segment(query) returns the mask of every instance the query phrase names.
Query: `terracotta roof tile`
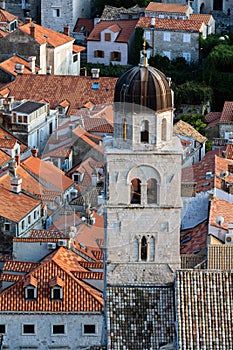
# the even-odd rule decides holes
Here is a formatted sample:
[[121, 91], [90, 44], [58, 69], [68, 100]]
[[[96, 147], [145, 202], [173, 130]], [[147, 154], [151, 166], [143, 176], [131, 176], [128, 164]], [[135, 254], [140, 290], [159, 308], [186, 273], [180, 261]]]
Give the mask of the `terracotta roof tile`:
[[[17, 74], [15, 70], [15, 66], [16, 64], [20, 64], [24, 65], [24, 69], [22, 74], [32, 74], [32, 72], [30, 68], [30, 63], [25, 59], [17, 55], [13, 55], [13, 56], [6, 60], [0, 63], [0, 68], [4, 70], [12, 75], [17, 76]], [[36, 66], [35, 69], [36, 73], [37, 72], [41, 69], [40, 68]]]
[[137, 22], [137, 20], [120, 20], [118, 21], [101, 21], [97, 23], [91, 32], [87, 39], [89, 41], [100, 41], [100, 35], [102, 31], [113, 28], [113, 31], [116, 32], [116, 24], [119, 28], [119, 33], [115, 41], [116, 42], [121, 42], [128, 43], [129, 40], [134, 30]]
[[55, 47], [74, 41], [74, 38], [70, 37], [66, 35], [47, 28], [39, 25], [33, 22], [29, 22], [19, 27], [20, 31], [21, 31], [29, 35], [30, 35], [30, 27], [33, 26], [35, 27], [35, 33], [34, 38], [39, 44], [43, 44], [47, 42], [50, 46]]
[[0, 276], [0, 281], [9, 282], [14, 282], [14, 283], [20, 280], [21, 278], [22, 280], [23, 275], [8, 273], [1, 273]]
[[195, 140], [201, 143], [205, 142], [207, 139], [206, 137], [202, 135], [194, 128], [189, 124], [183, 121], [184, 120], [179, 120], [174, 126], [173, 130], [174, 130], [176, 134], [180, 134], [185, 136], [190, 137]]
[[[184, 31], [192, 31], [201, 32], [203, 28], [203, 22], [200, 21], [188, 20], [170, 19], [164, 18], [156, 18], [155, 21], [154, 28], [157, 29]], [[151, 18], [147, 17], [141, 17], [138, 22], [136, 26], [138, 27], [147, 28], [151, 28]]]
[[192, 253], [200, 251], [207, 246], [208, 223], [209, 222], [205, 221], [190, 229], [182, 230], [181, 229], [180, 240], [180, 250], [181, 254], [192, 254]]
[[21, 220], [39, 205], [40, 205], [41, 202], [24, 194], [25, 193], [16, 194], [9, 191], [2, 187], [1, 186], [0, 197], [0, 216], [4, 217], [14, 222], [18, 222]]
[[87, 102], [91, 101], [95, 105], [101, 105], [105, 103], [112, 103], [114, 99], [114, 91], [117, 78], [100, 77], [100, 78], [94, 82], [99, 82], [99, 86], [98, 90], [92, 89], [93, 81], [91, 77], [79, 76], [69, 76], [47, 75], [18, 75], [15, 80], [7, 85], [9, 95], [14, 96], [16, 100], [20, 100], [24, 99], [29, 100], [40, 101], [44, 99], [50, 103], [50, 108], [55, 109], [60, 103], [66, 99], [71, 103], [67, 113], [68, 117], [72, 110], [82, 108]]
[[212, 15], [210, 14], [190, 14], [190, 20], [201, 21], [202, 21], [207, 25], [209, 25], [211, 20], [212, 19], [213, 19]]
[[113, 133], [113, 126], [106, 121], [106, 119], [102, 118], [83, 118], [83, 124], [85, 129], [90, 132], [109, 133]]
[[40, 265], [36, 262], [28, 262], [22, 261], [12, 260], [10, 261], [5, 262], [3, 268], [4, 272], [9, 271], [19, 272], [23, 273], [27, 273], [31, 271]]
[[[0, 128], [0, 138], [2, 143], [2, 147], [4, 147], [4, 141], [3, 141], [5, 138], [6, 142], [6, 146], [8, 145], [8, 146], [12, 147], [13, 142], [16, 143], [17, 141], [20, 145], [20, 151], [21, 153], [25, 152], [28, 148], [28, 146], [22, 142], [18, 140], [15, 136], [6, 130], [1, 127]], [[12, 140], [13, 140], [15, 141], [11, 141]], [[8, 147], [5, 147], [6, 148]]]
[[58, 276], [56, 276], [49, 281], [49, 286], [52, 287], [57, 285], [63, 287], [64, 285], [64, 281]]
[[208, 172], [212, 172], [212, 174], [215, 174], [215, 155], [221, 156], [223, 150], [225, 150], [225, 146], [208, 152], [206, 154], [201, 161], [198, 162], [190, 166], [183, 168], [182, 169], [182, 183], [189, 182], [193, 182], [197, 183], [196, 188], [196, 192], [204, 192], [209, 190], [213, 188], [214, 186], [214, 176], [210, 178], [206, 179], [206, 173]]
[[25, 278], [24, 281], [23, 287], [27, 287], [27, 286], [31, 285], [35, 287], [39, 286], [38, 285], [38, 282], [36, 278], [31, 274]]
[[1, 167], [6, 164], [11, 160], [11, 157], [6, 153], [0, 149], [0, 167]]
[[94, 279], [103, 280], [104, 277], [103, 272], [95, 272], [89, 271], [83, 272], [85, 271], [73, 271], [73, 273], [76, 278], [85, 279]]
[[225, 101], [221, 115], [220, 119], [220, 123], [225, 122], [232, 122], [233, 120], [233, 102], [231, 101]]
[[[59, 312], [98, 312], [103, 310], [103, 300], [100, 294], [101, 293], [81, 280], [75, 277], [72, 271], [78, 271], [83, 268], [79, 265], [79, 261], [81, 258], [71, 251], [61, 247], [41, 261], [38, 267], [23, 277], [18, 281], [0, 293], [0, 311], [8, 311]], [[50, 281], [55, 278], [63, 281], [63, 297], [62, 301], [51, 300], [50, 295]], [[37, 299], [34, 301], [27, 301], [24, 297], [24, 290], [25, 282], [29, 280], [27, 279], [37, 281]]]
[[23, 168], [27, 170], [27, 171], [48, 184], [48, 186], [51, 185], [51, 189], [56, 190], [64, 191], [66, 190], [74, 184], [72, 180], [66, 176], [65, 176], [63, 172], [51, 163], [50, 162], [46, 162], [42, 160], [39, 158], [31, 156], [25, 160], [21, 163]]
[[219, 228], [219, 226], [216, 221], [217, 216], [222, 216], [224, 217], [224, 221], [221, 227], [222, 229], [227, 230], [228, 228], [228, 224], [229, 222], [233, 222], [233, 204], [227, 201], [217, 198], [213, 198], [211, 201], [210, 205], [209, 220], [209, 225]]
[[78, 19], [76, 23], [74, 28], [74, 32], [80, 32], [80, 31], [84, 32], [88, 32], [90, 33], [94, 27], [94, 19], [84, 18], [78, 18]]
[[[233, 173], [228, 171], [229, 167], [229, 165], [232, 165], [232, 159], [229, 159], [216, 156], [215, 159], [215, 175], [216, 175], [214, 183], [215, 187], [219, 189], [224, 189], [223, 185], [229, 183], [229, 184], [233, 183]], [[224, 176], [222, 175], [223, 171], [225, 173]]]
[[82, 46], [78, 45], [73, 45], [73, 52], [74, 52], [78, 53], [83, 51], [87, 49], [86, 48]]
[[55, 230], [57, 231], [51, 230], [40, 230], [34, 229], [30, 231], [30, 238], [34, 238], [38, 239], [43, 238], [47, 238], [51, 239], [52, 238], [56, 238], [60, 239], [65, 238], [69, 239], [70, 238], [68, 233], [61, 232], [60, 230]]
[[88, 269], [103, 269], [104, 265], [103, 266], [103, 262], [96, 261], [96, 262], [85, 261], [81, 261], [79, 262], [80, 266], [81, 266]]
[[18, 17], [12, 14], [1, 8], [0, 9], [0, 22], [4, 22], [2, 23], [6, 22], [8, 23], [14, 21], [16, 19], [18, 19]]
[[226, 148], [226, 158], [231, 159], [233, 159], [233, 144], [228, 144]]
[[159, 12], [174, 13], [186, 14], [188, 11], [190, 7], [188, 5], [178, 4], [162, 3], [154, 2], [150, 2], [146, 8], [145, 11]]
[[219, 119], [221, 116], [221, 112], [211, 112], [207, 114], [206, 113], [205, 119], [207, 123], [217, 120], [219, 120]]

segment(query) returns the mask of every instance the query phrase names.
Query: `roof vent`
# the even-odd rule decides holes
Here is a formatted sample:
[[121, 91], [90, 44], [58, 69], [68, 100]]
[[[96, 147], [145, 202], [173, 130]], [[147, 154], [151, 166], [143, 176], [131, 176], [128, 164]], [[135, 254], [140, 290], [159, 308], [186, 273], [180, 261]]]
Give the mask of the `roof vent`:
[[66, 247], [67, 245], [67, 241], [65, 240], [58, 240], [58, 243], [57, 243], [59, 247]]
[[47, 244], [47, 248], [48, 250], [52, 250], [56, 249], [56, 243], [52, 242], [48, 242]]

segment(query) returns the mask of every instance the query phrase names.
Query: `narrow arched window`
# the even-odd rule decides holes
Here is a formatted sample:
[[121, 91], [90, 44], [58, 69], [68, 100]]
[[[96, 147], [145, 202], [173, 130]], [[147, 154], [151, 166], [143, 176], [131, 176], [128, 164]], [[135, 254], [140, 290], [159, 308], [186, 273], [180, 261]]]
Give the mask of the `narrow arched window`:
[[150, 142], [149, 141], [149, 122], [147, 120], [143, 120], [141, 126], [141, 142], [146, 143]]
[[139, 179], [135, 178], [131, 180], [131, 204], [140, 204], [141, 202], [141, 181]]
[[143, 261], [147, 261], [148, 253], [148, 247], [147, 240], [145, 236], [143, 236], [141, 242], [141, 260]]
[[164, 118], [163, 117], [162, 124], [162, 130], [161, 139], [164, 141], [168, 140], [167, 139], [167, 120]]
[[123, 126], [123, 140], [126, 141], [127, 139], [127, 124], [126, 119], [124, 119]]
[[157, 192], [157, 180], [153, 178], [152, 178], [147, 181], [147, 203], [150, 204], [157, 203], [158, 199]]

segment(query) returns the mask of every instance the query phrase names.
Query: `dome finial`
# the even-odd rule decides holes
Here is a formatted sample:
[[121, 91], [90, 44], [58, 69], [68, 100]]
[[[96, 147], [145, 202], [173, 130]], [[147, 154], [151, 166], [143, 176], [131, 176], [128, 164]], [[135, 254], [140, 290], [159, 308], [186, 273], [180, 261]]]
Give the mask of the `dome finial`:
[[143, 66], [148, 66], [147, 52], [146, 47], [146, 40], [144, 37], [143, 46], [143, 50], [141, 52], [141, 56], [140, 65]]

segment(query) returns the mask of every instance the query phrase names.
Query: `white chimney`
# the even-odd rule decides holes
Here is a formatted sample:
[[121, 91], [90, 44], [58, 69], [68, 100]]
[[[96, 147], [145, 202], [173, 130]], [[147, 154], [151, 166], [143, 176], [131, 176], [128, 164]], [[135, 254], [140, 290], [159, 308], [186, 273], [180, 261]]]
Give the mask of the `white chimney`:
[[34, 73], [35, 75], [36, 70], [35, 69], [35, 65], [36, 57], [35, 56], [31, 56], [27, 59], [29, 60], [30, 69], [33, 75]]
[[93, 68], [92, 67], [91, 72], [92, 79], [99, 79], [99, 75], [100, 69], [98, 68]]
[[22, 178], [18, 178], [16, 177], [12, 179], [11, 182], [11, 188], [12, 192], [16, 193], [20, 193], [21, 191]]
[[25, 66], [21, 64], [15, 64], [15, 72], [20, 75], [22, 75], [24, 71]]

